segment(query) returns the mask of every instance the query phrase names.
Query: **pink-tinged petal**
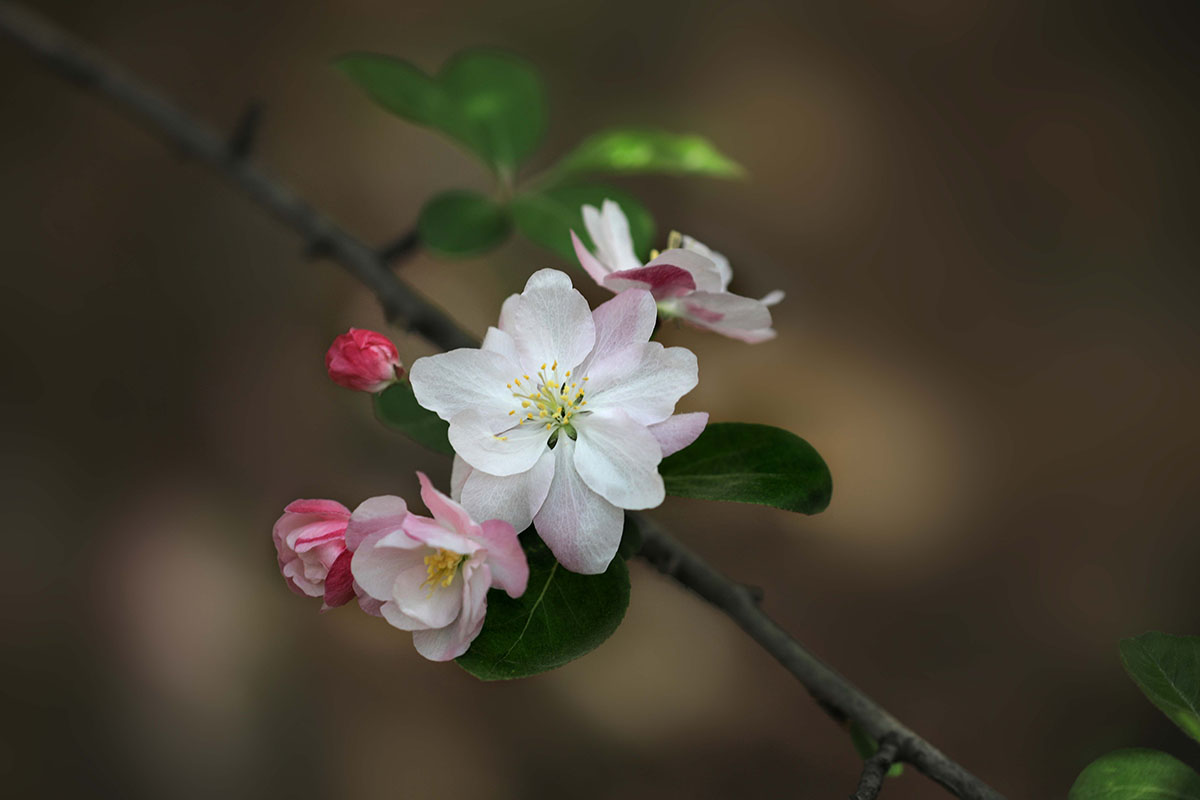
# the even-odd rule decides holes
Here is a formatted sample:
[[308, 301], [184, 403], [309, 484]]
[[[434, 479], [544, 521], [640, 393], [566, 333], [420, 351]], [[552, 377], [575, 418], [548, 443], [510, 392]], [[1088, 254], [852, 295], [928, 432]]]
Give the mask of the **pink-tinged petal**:
[[531, 523], [534, 516], [545, 500], [554, 472], [554, 454], [546, 447], [535, 464], [529, 471], [505, 477], [495, 476], [478, 470], [472, 471], [464, 483], [460, 495], [460, 501], [475, 520], [503, 520], [519, 531], [525, 530]]
[[768, 307], [775, 305], [782, 301], [786, 296], [784, 290], [774, 290], [761, 298], [759, 302]]
[[461, 456], [455, 454], [452, 464], [452, 469], [450, 482], [451, 490], [451, 497], [457, 501], [462, 502], [461, 497], [464, 484], [474, 470]]
[[758, 332], [771, 327], [772, 322], [770, 312], [760, 301], [728, 293], [696, 292], [682, 299], [682, 318], [697, 325], [731, 337], [738, 338], [747, 333]]
[[655, 299], [664, 299], [686, 295], [696, 289], [696, 283], [691, 273], [680, 267], [668, 264], [654, 264], [611, 273], [602, 281], [605, 287], [616, 293], [631, 289], [647, 289]]
[[647, 428], [617, 409], [604, 409], [577, 421], [578, 440], [575, 447], [574, 463], [576, 470], [588, 487], [616, 506], [625, 509], [643, 509], [657, 507], [665, 498], [664, 484], [657, 468], [662, 458], [661, 446]]
[[403, 370], [395, 345], [385, 336], [376, 332], [351, 328], [348, 333], [338, 336], [327, 352], [325, 362], [328, 374], [335, 383], [350, 389], [375, 393], [381, 391], [403, 375]]
[[649, 426], [649, 431], [659, 443], [664, 458], [683, 449], [695, 441], [703, 431], [707, 424], [709, 417], [708, 412], [693, 412], [682, 414], [676, 414], [662, 422]]
[[331, 519], [349, 520], [350, 516], [350, 510], [340, 503], [331, 500], [315, 499], [297, 499], [284, 508], [286, 512], [298, 514], [312, 514]]
[[475, 528], [475, 523], [465, 509], [458, 503], [435, 488], [425, 473], [418, 470], [417, 474], [421, 489], [421, 498], [435, 519], [448, 524], [459, 532], [465, 534]]
[[560, 435], [555, 449], [556, 461], [554, 477], [546, 500], [533, 521], [537, 531], [561, 565], [569, 570], [583, 574], [598, 574], [604, 572], [615, 555], [623, 529], [623, 512], [589, 488], [576, 472], [574, 464], [575, 444], [569, 437]]
[[395, 547], [377, 546], [379, 541], [387, 534], [376, 534], [362, 542], [359, 548], [355, 551], [351, 561], [351, 570], [354, 580], [366, 594], [375, 599], [384, 602], [393, 600], [393, 589], [397, 575], [410, 568], [417, 567], [424, 571], [424, 556], [427, 551], [423, 548], [401, 549]]
[[612, 271], [595, 257], [585, 246], [573, 230], [570, 232], [575, 253], [580, 264], [592, 279], [599, 285], [604, 285], [604, 281], [607, 275]]
[[351, 561], [353, 554], [350, 550], [343, 550], [330, 568], [325, 580], [324, 604], [326, 608], [338, 607], [347, 603], [355, 597], [354, 583], [351, 570]]
[[770, 328], [748, 331], [722, 330], [714, 328], [714, 331], [735, 339], [751, 344], [764, 342], [776, 338], [777, 334], [775, 330]]
[[510, 597], [518, 598], [526, 591], [529, 575], [528, 562], [519, 542], [518, 533], [511, 525], [498, 519], [490, 519], [483, 522], [479, 539], [487, 549], [487, 563], [490, 568], [493, 584], [504, 590]]
[[[448, 434], [449, 441], [457, 453], [474, 468], [499, 476], [513, 475], [529, 470], [540, 458], [550, 434], [543, 425], [528, 424], [507, 428], [494, 425], [483, 415], [473, 410], [465, 410], [451, 419]], [[506, 418], [505, 426], [512, 425], [511, 418]]]
[[480, 349], [486, 351], [496, 353], [506, 358], [515, 366], [520, 364], [520, 356], [516, 348], [515, 340], [509, 334], [495, 327], [489, 327]]
[[396, 577], [391, 593], [393, 601], [401, 612], [429, 628], [442, 628], [454, 621], [462, 610], [462, 586], [463, 578], [461, 572], [455, 574], [449, 586], [425, 584], [428, 575], [426, 565], [422, 562], [405, 567]]
[[422, 622], [402, 612], [394, 602], [380, 603], [379, 613], [388, 623], [400, 630], [413, 632], [425, 630], [429, 627]]
[[648, 342], [654, 331], [657, 317], [657, 311], [653, 296], [642, 290], [625, 291], [598, 306], [593, 312], [596, 335], [595, 343], [587, 361], [594, 364], [602, 360], [609, 354], [625, 348], [632, 344]]
[[701, 255], [712, 261], [717, 268], [720, 276], [720, 291], [726, 291], [732, 279], [732, 268], [727, 258], [720, 253], [711, 249], [691, 236], [683, 235], [682, 240], [683, 248]]
[[323, 544], [344, 539], [344, 534], [347, 527], [347, 521], [343, 519], [336, 520], [312, 522], [298, 528], [287, 536], [287, 542], [298, 553], [304, 553]]
[[384, 603], [372, 597], [355, 584], [355, 589], [357, 596], [357, 601], [360, 609], [369, 615], [377, 617], [381, 617], [382, 613], [381, 609]]
[[[529, 290], [505, 303], [502, 328], [514, 338], [526, 374], [533, 375], [542, 363], [558, 362], [566, 368], [573, 368], [581, 362], [591, 350], [595, 340], [595, 330], [590, 307], [582, 295], [575, 289], [556, 285], [544, 285]], [[513, 382], [513, 377], [509, 377], [500, 386]]]
[[623, 374], [617, 372], [601, 375], [590, 373], [591, 379], [586, 397], [589, 409], [616, 408], [622, 410], [639, 423], [648, 425], [660, 422], [671, 416], [678, 400], [698, 384], [698, 368], [696, 356], [684, 347], [664, 348], [660, 343], [652, 342], [640, 346], [641, 357], [633, 368]]
[[367, 499], [358, 505], [351, 516], [346, 532], [346, 547], [355, 551], [366, 537], [375, 534], [399, 530], [404, 518], [408, 514], [405, 500], [395, 496], [380, 496]]
[[604, 199], [600, 211], [589, 205], [583, 205], [581, 212], [587, 232], [595, 245], [597, 258], [613, 270], [626, 269], [642, 265], [636, 254], [627, 218], [618, 203], [610, 199]]
[[480, 565], [464, 584], [462, 592], [462, 612], [454, 623], [439, 629], [415, 631], [413, 635], [414, 646], [420, 655], [432, 661], [449, 661], [465, 653], [482, 628], [486, 614], [486, 594], [491, 581], [487, 565]]
[[680, 248], [675, 248], [663, 252], [648, 263], [645, 267], [653, 267], [663, 265], [670, 265], [687, 271], [694, 280], [696, 290], [701, 291], [718, 292], [722, 291], [721, 282], [721, 275], [718, 267], [713, 261], [697, 253]]
[[436, 413], [444, 420], [449, 421], [457, 413], [469, 409], [485, 415], [490, 419], [502, 420], [515, 405], [512, 390], [505, 387], [520, 375], [521, 367], [498, 352], [464, 348], [419, 359], [411, 366], [410, 379], [416, 400], [423, 407]]
[[415, 514], [410, 514], [406, 519], [404, 525], [404, 534], [431, 549], [442, 549], [465, 555], [473, 554], [479, 547], [473, 539], [461, 533], [448, 529], [445, 523]]

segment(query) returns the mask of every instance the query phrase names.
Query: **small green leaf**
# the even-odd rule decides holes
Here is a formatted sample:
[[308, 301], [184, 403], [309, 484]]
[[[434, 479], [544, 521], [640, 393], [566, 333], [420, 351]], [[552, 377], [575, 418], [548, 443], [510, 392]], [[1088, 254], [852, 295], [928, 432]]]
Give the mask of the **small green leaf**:
[[454, 451], [447, 438], [448, 424], [432, 412], [425, 409], [416, 402], [410, 383], [406, 380], [400, 380], [374, 396], [374, 405], [377, 418], [385, 424], [402, 432], [418, 443], [434, 451], [452, 455]]
[[712, 423], [693, 444], [663, 460], [659, 467], [668, 494], [704, 499], [762, 504], [807, 514], [817, 514], [828, 506], [832, 492], [832, 478], [824, 461], [814, 448], [795, 434], [771, 426], [743, 423]]
[[596, 134], [588, 138], [562, 160], [556, 169], [556, 174], [579, 174], [600, 172], [633, 173], [655, 172], [682, 175], [700, 175], [725, 178], [740, 177], [745, 173], [742, 167], [719, 152], [711, 142], [701, 136], [688, 134], [674, 134], [662, 131], [638, 129], [613, 129]]
[[480, 679], [493, 680], [527, 677], [559, 667], [595, 649], [615, 631], [623, 618], [629, 601], [630, 586], [627, 568], [622, 558], [614, 558], [606, 572], [599, 575], [582, 575], [571, 572], [560, 565], [532, 528], [528, 528], [520, 537], [530, 565], [528, 588], [522, 597], [515, 600], [500, 590], [492, 589], [488, 595], [488, 610], [483, 628], [466, 653], [457, 659], [459, 665]]
[[511, 219], [506, 209], [482, 194], [465, 190], [452, 190], [434, 196], [422, 208], [418, 222], [418, 231], [421, 243], [439, 253], [451, 256], [464, 256], [480, 254], [497, 246], [505, 240], [511, 231]]
[[[864, 760], [873, 756], [878, 750], [878, 743], [856, 722], [850, 721], [849, 732], [852, 744], [859, 756]], [[888, 768], [887, 777], [898, 777], [903, 774], [903, 764], [895, 763]]]
[[1125, 749], [1106, 754], [1086, 767], [1073, 784], [1068, 795], [1068, 800], [1200, 800], [1200, 775], [1183, 763], [1168, 754], [1148, 749]]
[[499, 171], [510, 174], [537, 149], [545, 132], [547, 121], [545, 91], [539, 76], [531, 65], [511, 54], [490, 50], [467, 50], [453, 56], [433, 78], [409, 62], [377, 54], [351, 54], [340, 59], [335, 63], [378, 104], [392, 113], [412, 122], [440, 130], [470, 149]]
[[651, 213], [637, 200], [621, 190], [602, 184], [573, 184], [516, 196], [512, 205], [512, 213], [518, 229], [530, 240], [557, 253], [575, 265], [576, 259], [569, 232], [574, 229], [586, 246], [593, 246], [582, 219], [582, 206], [586, 204], [599, 208], [605, 199], [611, 199], [620, 205], [628, 219], [636, 253], [641, 257], [647, 256], [653, 241], [655, 226]]
[[1149, 699], [1189, 736], [1200, 742], [1200, 636], [1175, 636], [1159, 632], [1149, 632], [1140, 636], [1122, 640], [1120, 644], [1121, 659], [1127, 671]]

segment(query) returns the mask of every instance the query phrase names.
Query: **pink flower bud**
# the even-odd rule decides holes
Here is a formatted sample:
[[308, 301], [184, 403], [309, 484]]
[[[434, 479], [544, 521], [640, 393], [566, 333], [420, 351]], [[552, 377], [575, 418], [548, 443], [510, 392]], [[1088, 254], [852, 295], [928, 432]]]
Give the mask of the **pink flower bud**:
[[340, 335], [336, 338], [326, 354], [325, 364], [330, 378], [339, 385], [353, 390], [375, 393], [379, 392], [402, 377], [404, 372], [397, 349], [388, 338], [377, 332], [351, 328], [348, 333]]
[[273, 534], [280, 569], [290, 588], [298, 594], [314, 597], [324, 597], [326, 606], [342, 605], [354, 596], [349, 574], [349, 553], [346, 548], [345, 533], [351, 515], [349, 510], [339, 503], [328, 500], [297, 500], [287, 506], [284, 513], [275, 524]]

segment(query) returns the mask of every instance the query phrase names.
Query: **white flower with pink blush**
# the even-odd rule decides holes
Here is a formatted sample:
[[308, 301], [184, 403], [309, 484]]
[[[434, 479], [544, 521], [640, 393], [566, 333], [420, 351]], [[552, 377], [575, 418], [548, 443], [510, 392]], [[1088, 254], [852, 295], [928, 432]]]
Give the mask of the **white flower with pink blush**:
[[336, 501], [300, 499], [290, 503], [275, 524], [273, 534], [280, 569], [289, 586], [295, 593], [312, 597], [323, 597], [326, 608], [342, 605], [355, 596], [350, 573], [350, 554], [346, 549], [345, 534], [352, 512]]
[[504, 301], [498, 327], [490, 328], [480, 349], [461, 349], [420, 359], [411, 366], [410, 378], [417, 401], [449, 423], [449, 439], [456, 453], [452, 492], [476, 519], [501, 518], [520, 531], [532, 522], [559, 562], [572, 571], [589, 574], [604, 572], [617, 551], [623, 527], [623, 509], [655, 508], [666, 496], [658, 466], [663, 457], [691, 443], [706, 426], [707, 413], [673, 414], [677, 401], [698, 383], [697, 359], [688, 349], [649, 342], [658, 314], [653, 296], [642, 289], [626, 290], [593, 311], [565, 273], [545, 268], [530, 277], [523, 292]]
[[737, 295], [727, 291], [733, 275], [728, 259], [691, 237], [672, 233], [667, 249], [644, 265], [636, 255], [627, 219], [617, 202], [605, 199], [600, 210], [587, 204], [581, 209], [587, 231], [597, 249], [593, 255], [573, 231], [571, 235], [577, 257], [581, 265], [598, 284], [616, 293], [631, 288], [641, 288], [651, 292], [663, 317], [683, 319], [697, 326], [750, 343], [765, 341], [775, 336], [769, 307], [783, 299], [784, 292], [777, 290], [758, 300]]
[[414, 646], [421, 655], [433, 661], [449, 661], [465, 653], [482, 628], [485, 619], [488, 590], [495, 585], [515, 599], [524, 593], [529, 577], [528, 565], [513, 526], [495, 518], [477, 524], [463, 507], [433, 487], [424, 473], [418, 473], [423, 501], [433, 515], [432, 519], [409, 512], [403, 499], [392, 496], [372, 497], [358, 506], [351, 517], [346, 536], [348, 546], [355, 552], [350, 566], [356, 583], [371, 597], [380, 602], [380, 613], [393, 627], [413, 632]]

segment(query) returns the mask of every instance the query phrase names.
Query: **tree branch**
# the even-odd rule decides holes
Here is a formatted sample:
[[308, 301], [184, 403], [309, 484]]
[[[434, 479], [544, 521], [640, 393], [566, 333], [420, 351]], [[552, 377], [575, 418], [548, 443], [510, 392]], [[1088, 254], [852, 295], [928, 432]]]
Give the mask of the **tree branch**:
[[865, 761], [859, 784], [855, 793], [850, 796], [850, 800], [875, 800], [880, 793], [888, 771], [898, 758], [899, 749], [895, 741], [890, 738], [880, 742], [877, 752]]
[[[235, 136], [233, 146], [148, 87], [39, 16], [10, 3], [0, 1], [0, 32], [30, 52], [37, 60], [69, 80], [104, 97], [177, 150], [214, 168], [263, 208], [303, 237], [310, 253], [334, 259], [376, 295], [389, 320], [419, 334], [444, 349], [478, 346], [476, 339], [458, 327], [451, 318], [396, 277], [384, 262], [410, 253], [418, 242], [408, 235], [378, 252], [356, 239], [245, 158], [257, 124], [252, 119], [243, 122], [244, 135]], [[853, 719], [872, 737], [894, 749], [893, 760], [908, 762], [963, 800], [1004, 800], [1000, 795], [918, 736], [795, 641], [760, 609], [755, 591], [724, 576], [646, 516], [636, 515], [644, 540], [640, 555], [661, 571], [728, 615], [808, 689], [822, 707], [836, 719]]]

